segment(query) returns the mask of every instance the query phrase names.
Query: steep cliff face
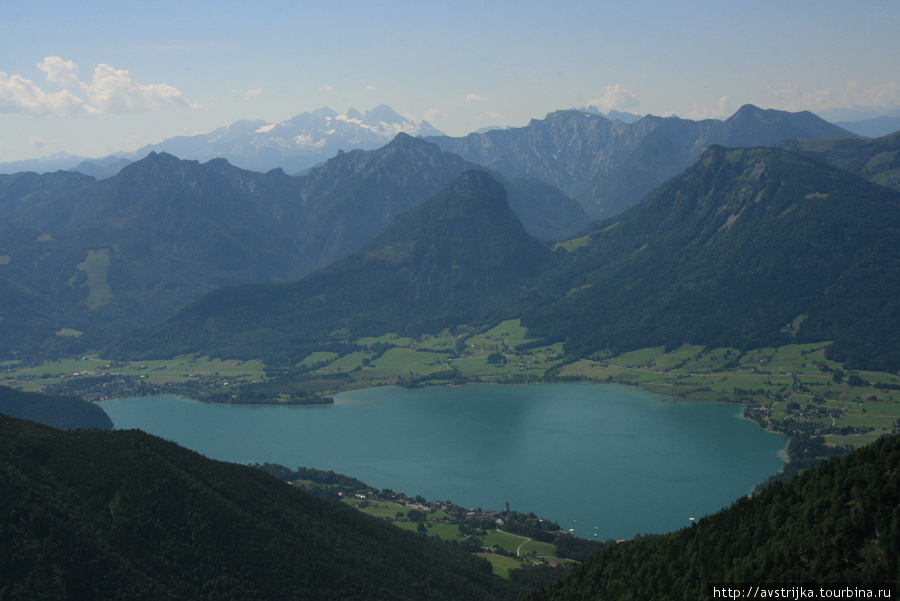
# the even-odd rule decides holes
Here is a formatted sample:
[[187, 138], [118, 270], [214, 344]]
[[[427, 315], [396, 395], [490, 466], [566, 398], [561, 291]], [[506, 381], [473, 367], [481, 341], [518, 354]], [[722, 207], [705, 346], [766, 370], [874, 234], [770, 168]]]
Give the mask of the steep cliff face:
[[718, 144], [728, 147], [766, 146], [790, 138], [816, 138], [854, 135], [807, 112], [797, 113], [759, 109], [746, 104], [726, 121], [712, 120], [695, 121], [673, 117], [663, 118], [649, 115], [633, 123], [613, 121], [594, 113], [572, 110], [553, 112], [542, 120], [534, 120], [526, 127], [490, 131], [461, 138], [427, 137], [430, 141], [473, 162], [494, 169], [508, 177], [535, 177], [552, 184], [579, 201], [592, 219], [610, 217], [636, 204], [648, 193], [692, 164], [709, 145]]

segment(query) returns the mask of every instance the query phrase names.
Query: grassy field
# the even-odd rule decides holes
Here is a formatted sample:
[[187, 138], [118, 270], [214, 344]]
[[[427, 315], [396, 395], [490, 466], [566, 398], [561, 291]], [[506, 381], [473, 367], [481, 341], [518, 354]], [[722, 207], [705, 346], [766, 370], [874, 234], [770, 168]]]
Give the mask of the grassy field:
[[900, 416], [900, 391], [890, 387], [900, 387], [900, 377], [890, 373], [868, 371], [845, 373], [842, 365], [823, 357], [828, 344], [819, 343], [752, 350], [743, 354], [734, 349], [706, 349], [687, 345], [668, 353], [662, 348], [648, 348], [599, 361], [582, 360], [565, 366], [559, 375], [595, 381], [606, 381], [637, 385], [649, 390], [685, 399], [730, 402], [758, 405], [766, 410], [773, 425], [789, 420], [825, 437], [828, 443], [858, 447], [892, 431]]
[[95, 355], [88, 355], [75, 359], [63, 359], [32, 366], [10, 365], [0, 376], [0, 383], [29, 391], [41, 391], [53, 386], [103, 377], [120, 377], [141, 381], [153, 386], [175, 385], [185, 386], [202, 381], [214, 380], [218, 386], [230, 386], [263, 381], [265, 377], [265, 367], [260, 361], [249, 361], [214, 359], [187, 355], [168, 360], [129, 362], [113, 362], [102, 359]]
[[478, 541], [477, 546], [483, 550], [475, 554], [488, 560], [493, 567], [495, 573], [503, 577], [508, 577], [510, 570], [518, 569], [536, 562], [548, 562], [563, 563], [571, 560], [557, 557], [555, 544], [535, 541], [525, 537], [497, 530], [489, 531], [479, 531], [474, 535], [464, 536], [461, 532], [458, 517], [455, 519], [445, 512], [432, 509], [417, 509], [424, 514], [424, 521], [410, 521], [407, 516], [412, 508], [403, 503], [380, 500], [365, 500], [353, 497], [342, 501], [366, 514], [389, 522], [402, 529], [447, 541], [465, 541], [472, 536]]
[[[89, 309], [95, 309], [112, 301], [113, 295], [107, 279], [107, 273], [110, 263], [109, 249], [102, 249], [98, 251], [91, 249], [83, 262], [76, 267], [87, 275], [87, 280], [83, 285], [88, 287], [88, 297], [85, 301]], [[74, 275], [69, 285], [74, 285]]]
[[217, 399], [238, 398], [221, 392], [257, 387], [269, 381], [264, 393], [272, 403], [292, 402], [292, 394], [330, 395], [348, 389], [387, 385], [413, 386], [470, 382], [524, 383], [550, 380], [567, 379], [635, 385], [680, 399], [740, 403], [753, 408], [753, 418], [769, 429], [800, 428], [823, 436], [831, 444], [859, 446], [895, 429], [900, 417], [900, 375], [862, 370], [853, 373], [823, 355], [828, 343], [806, 344], [746, 351], [688, 345], [667, 352], [663, 347], [646, 348], [602, 359], [566, 362], [562, 344], [520, 350], [533, 341], [518, 320], [510, 320], [484, 331], [446, 331], [416, 339], [390, 334], [351, 341], [350, 352], [315, 352], [299, 361], [289, 375], [273, 380], [262, 362], [213, 359], [188, 355], [170, 360], [114, 363], [93, 355], [29, 366], [7, 363], [0, 374], [0, 383], [27, 390], [81, 391], [79, 381], [89, 390], [91, 378], [119, 377], [129, 384], [117, 390], [120, 396], [165, 392], [195, 396], [218, 394]]

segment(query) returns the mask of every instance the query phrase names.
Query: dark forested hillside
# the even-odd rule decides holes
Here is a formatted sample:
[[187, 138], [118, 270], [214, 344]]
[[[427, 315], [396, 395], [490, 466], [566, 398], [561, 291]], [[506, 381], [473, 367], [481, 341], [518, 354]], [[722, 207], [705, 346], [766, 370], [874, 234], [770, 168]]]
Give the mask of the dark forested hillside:
[[738, 150], [711, 147], [697, 164], [647, 197], [641, 204], [615, 219], [597, 223], [535, 284], [527, 301], [524, 323], [536, 333], [567, 342], [568, 353], [582, 355], [607, 349], [622, 350], [658, 345], [676, 347], [684, 343], [745, 348], [775, 346], [793, 341], [836, 341], [829, 349], [830, 356], [856, 366], [894, 370], [900, 368], [900, 344], [895, 334], [900, 328], [900, 194], [856, 176], [783, 151], [762, 148]]
[[741, 498], [732, 506], [700, 521], [688, 528], [650, 541], [629, 541], [600, 552], [568, 576], [527, 599], [531, 601], [579, 600], [590, 601], [712, 599], [708, 586], [713, 583], [843, 585], [856, 586], [886, 584], [896, 593], [900, 584], [900, 496], [900, 437], [884, 438], [843, 458], [829, 461], [786, 484], [776, 483], [753, 498]]
[[0, 596], [12, 600], [88, 599], [98, 601], [117, 599], [156, 600], [165, 599], [276, 600], [285, 599], [398, 600], [511, 599], [524, 593], [494, 575], [489, 564], [452, 545], [407, 532], [360, 513], [344, 505], [310, 496], [255, 468], [218, 462], [139, 431], [62, 431], [0, 415]]
[[886, 136], [874, 139], [844, 138], [829, 138], [817, 140], [791, 140], [780, 143], [778, 147], [828, 164], [843, 170], [858, 174], [874, 182], [900, 191], [900, 131]]
[[76, 397], [63, 396], [24, 392], [0, 385], [0, 414], [41, 423], [63, 429], [81, 429], [92, 428], [110, 430], [114, 424], [103, 409], [97, 405]]
[[357, 252], [320, 271], [292, 283], [224, 289], [211, 293], [159, 326], [149, 328], [108, 348], [109, 354], [124, 357], [174, 355], [189, 352], [213, 353], [233, 357], [261, 357], [278, 362], [298, 359], [317, 344], [388, 332], [421, 333], [458, 325], [487, 323], [509, 314], [522, 285], [535, 275], [550, 255], [546, 246], [527, 234], [507, 203], [504, 187], [484, 171], [466, 171], [444, 191], [399, 216], [389, 227]]

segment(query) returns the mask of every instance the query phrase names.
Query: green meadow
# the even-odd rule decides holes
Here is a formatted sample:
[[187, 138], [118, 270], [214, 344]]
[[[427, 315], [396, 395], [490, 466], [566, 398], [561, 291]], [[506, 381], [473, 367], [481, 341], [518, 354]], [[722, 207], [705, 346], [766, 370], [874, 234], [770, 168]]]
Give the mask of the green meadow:
[[3, 364], [0, 383], [27, 390], [90, 391], [92, 380], [115, 378], [123, 380], [120, 395], [172, 393], [220, 402], [239, 398], [235, 391], [250, 392], [258, 402], [284, 403], [309, 401], [310, 396], [324, 396], [355, 388], [389, 385], [412, 386], [474, 382], [521, 383], [563, 380], [621, 383], [682, 399], [744, 404], [749, 414], [765, 428], [784, 431], [801, 431], [823, 436], [829, 444], [859, 446], [895, 430], [900, 419], [900, 376], [891, 373], [847, 370], [840, 363], [824, 358], [829, 342], [747, 350], [686, 345], [667, 351], [662, 347], [645, 348], [613, 356], [567, 361], [561, 343], [538, 347], [518, 320], [509, 320], [483, 331], [445, 331], [415, 339], [390, 333], [351, 341], [343, 352], [317, 351], [287, 369], [272, 370], [259, 361], [231, 360], [187, 355], [167, 360], [114, 363], [95, 355], [52, 361], [37, 365]]

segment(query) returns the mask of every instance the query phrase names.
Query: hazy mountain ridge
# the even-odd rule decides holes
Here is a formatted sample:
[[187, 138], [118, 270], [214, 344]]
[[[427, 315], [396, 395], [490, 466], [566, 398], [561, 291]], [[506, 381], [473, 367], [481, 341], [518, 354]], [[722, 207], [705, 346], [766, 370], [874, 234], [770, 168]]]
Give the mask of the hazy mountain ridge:
[[289, 361], [323, 342], [361, 335], [376, 335], [390, 331], [430, 332], [454, 325], [492, 320], [508, 311], [506, 303], [550, 255], [546, 245], [529, 236], [508, 205], [504, 188], [484, 171], [467, 171], [443, 191], [399, 216], [388, 228], [356, 252], [300, 280], [279, 285], [245, 286], [215, 291], [180, 312], [166, 322], [129, 337], [106, 350], [114, 356], [148, 356], [153, 353], [172, 354], [197, 351], [234, 356], [265, 356], [271, 361]]
[[830, 138], [818, 140], [790, 140], [779, 143], [778, 147], [862, 176], [874, 182], [896, 190], [900, 190], [900, 131], [877, 139], [864, 139]]
[[552, 112], [543, 120], [534, 119], [528, 126], [468, 135], [464, 138], [428, 137], [430, 141], [473, 162], [498, 171], [509, 177], [536, 177], [554, 185], [579, 201], [592, 218], [610, 217], [636, 204], [648, 193], [692, 164], [709, 145], [716, 144], [728, 147], [767, 146], [788, 138], [850, 137], [854, 135], [807, 112], [789, 113], [746, 105], [725, 121], [713, 120], [694, 121], [673, 117], [662, 118], [650, 115], [631, 123], [612, 121], [596, 113], [572, 110]]
[[[580, 356], [608, 348], [622, 350], [658, 345], [677, 347], [684, 343], [745, 348], [776, 346], [794, 341], [835, 341], [828, 353], [853, 365], [892, 370], [900, 364], [900, 348], [891, 333], [900, 311], [896, 299], [900, 289], [900, 194], [864, 179], [783, 151], [764, 148], [729, 150], [714, 145], [693, 167], [666, 183], [637, 206], [615, 218], [594, 224], [586, 237], [535, 285], [523, 322], [536, 332], [567, 343], [567, 350]], [[785, 327], [799, 319], [796, 330]]]
[[[446, 192], [404, 214], [366, 247], [332, 266], [295, 283], [272, 287], [248, 287], [209, 295], [168, 322], [114, 347], [117, 354], [139, 357], [201, 351], [238, 357], [275, 356], [294, 362], [320, 342], [388, 332], [427, 333], [449, 326], [520, 317], [532, 335], [566, 343], [566, 352], [573, 357], [660, 345], [674, 348], [686, 343], [743, 349], [782, 345], [795, 341], [834, 341], [828, 355], [855, 368], [893, 370], [900, 366], [900, 348], [891, 333], [900, 327], [900, 193], [788, 152], [767, 148], [729, 150], [713, 145], [696, 164], [617, 218], [594, 224], [583, 237], [547, 258], [526, 250], [521, 231], [503, 218], [492, 229], [488, 213], [475, 224], [449, 234], [423, 216]], [[520, 273], [511, 286], [474, 286], [484, 262], [477, 255], [437, 252], [446, 259], [407, 266], [407, 255], [428, 240], [457, 249], [468, 247], [519, 258]], [[470, 284], [461, 297], [445, 284], [457, 276]], [[475, 186], [465, 194], [484, 194], [483, 202], [491, 203], [490, 186]]]
[[900, 128], [900, 115], [888, 116], [888, 115], [856, 121], [836, 121], [835, 124], [856, 134], [867, 137], [873, 138], [882, 137], [897, 132]]
[[149, 145], [124, 156], [130, 158], [144, 156], [150, 152], [167, 152], [181, 157], [203, 161], [224, 157], [231, 163], [247, 170], [264, 171], [279, 167], [291, 174], [299, 173], [334, 156], [340, 150], [374, 150], [388, 143], [400, 133], [412, 135], [440, 135], [439, 131], [425, 121], [417, 123], [399, 115], [386, 105], [381, 105], [362, 114], [352, 108], [342, 115], [326, 107], [297, 115], [283, 122], [272, 124], [261, 121], [240, 121], [205, 134], [172, 138], [156, 144]]
[[[376, 150], [341, 153], [302, 177], [287, 176], [282, 169], [263, 173], [242, 170], [219, 158], [204, 164], [154, 152], [102, 182], [74, 172], [0, 176], [1, 257], [6, 257], [0, 275], [6, 301], [0, 311], [4, 352], [88, 349], [111, 336], [161, 320], [183, 305], [220, 286], [293, 279], [351, 253], [382, 230], [395, 216], [440, 191], [473, 165], [422, 140], [400, 133], [392, 142]], [[534, 234], [559, 237], [584, 227], [588, 220], [578, 204], [544, 183], [507, 182], [511, 201]], [[85, 333], [80, 337], [53, 334], [64, 329]]]
[[[0, 227], [8, 260], [0, 273], [5, 286], [17, 291], [18, 301], [0, 306], [3, 352], [26, 352], [89, 348], [105, 338], [160, 319], [203, 292], [228, 284], [284, 278], [297, 274], [295, 246], [290, 239], [266, 227], [259, 213], [224, 180], [195, 161], [181, 161], [169, 155], [153, 154], [101, 182], [79, 174], [59, 172], [53, 174], [0, 176], [0, 212], [9, 215]], [[33, 186], [19, 186], [27, 179]]]

